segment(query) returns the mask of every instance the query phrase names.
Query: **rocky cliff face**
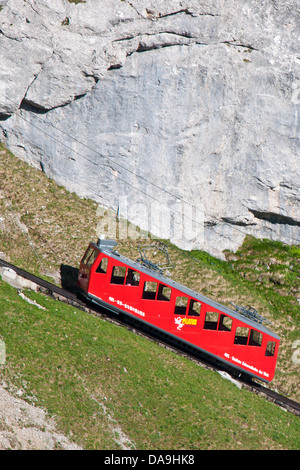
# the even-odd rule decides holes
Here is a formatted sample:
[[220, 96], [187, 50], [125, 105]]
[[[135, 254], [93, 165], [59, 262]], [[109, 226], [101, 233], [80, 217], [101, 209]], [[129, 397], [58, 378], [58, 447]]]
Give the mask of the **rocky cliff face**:
[[[105, 207], [111, 207], [134, 223], [159, 236], [170, 238], [179, 245], [187, 248], [198, 247], [220, 256], [224, 248], [237, 249], [247, 233], [291, 243], [300, 243], [299, 105], [300, 101], [299, 0], [225, 1], [177, 0], [173, 1], [131, 0], [71, 2], [64, 0], [0, 0], [0, 138], [17, 155], [45, 172], [59, 183], [83, 196], [91, 197]], [[130, 236], [137, 235], [131, 226]]]

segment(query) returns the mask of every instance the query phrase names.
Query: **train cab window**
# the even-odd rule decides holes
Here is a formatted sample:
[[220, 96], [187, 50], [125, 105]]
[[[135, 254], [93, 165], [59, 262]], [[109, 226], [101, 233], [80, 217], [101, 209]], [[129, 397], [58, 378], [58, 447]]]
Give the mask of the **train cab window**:
[[243, 327], [237, 327], [236, 330], [235, 335], [234, 344], [245, 345], [247, 345], [249, 333], [249, 328]]
[[91, 245], [87, 250], [82, 260], [82, 263], [88, 266], [91, 266], [95, 260], [99, 253], [96, 249], [95, 251]]
[[247, 343], [251, 346], [256, 346], [260, 347], [262, 343], [262, 333], [261, 333], [258, 331], [251, 329], [249, 341], [249, 343]]
[[162, 284], [159, 284], [157, 299], [157, 300], [166, 301], [170, 301], [171, 295], [171, 288]]
[[92, 265], [96, 259], [99, 253], [97, 250], [93, 250], [87, 261], [87, 263], [86, 263], [88, 267], [92, 266]]
[[140, 273], [135, 271], [131, 269], [128, 269], [127, 275], [126, 278], [126, 282], [125, 284], [129, 286], [137, 286], [139, 285], [140, 277]]
[[232, 319], [226, 315], [222, 314], [221, 313], [218, 328], [219, 331], [231, 331], [232, 325]]
[[144, 284], [143, 295], [142, 293], [142, 298], [145, 299], [155, 300], [156, 296], [157, 287], [157, 283], [156, 282], [146, 281]]
[[204, 329], [213, 330], [217, 330], [219, 315], [219, 313], [217, 312], [207, 312], [205, 318]]
[[188, 301], [188, 298], [186, 297], [180, 297], [182, 296], [176, 298], [176, 300], [174, 314], [179, 315], [185, 315], [186, 313]]
[[84, 264], [87, 264], [87, 262], [93, 251], [93, 249], [90, 245], [86, 251], [82, 260], [83, 265]]
[[103, 257], [100, 262], [96, 270], [96, 273], [100, 273], [105, 274], [107, 272], [108, 262], [108, 258], [104, 257]]
[[126, 268], [122, 266], [114, 266], [113, 269], [112, 273], [111, 282], [113, 284], [118, 284], [123, 285], [125, 282]]
[[267, 344], [265, 356], [273, 356], [275, 355], [275, 351], [276, 343], [273, 341], [269, 341]]
[[193, 299], [191, 299], [190, 302], [188, 315], [191, 316], [200, 316], [201, 304], [201, 303]]

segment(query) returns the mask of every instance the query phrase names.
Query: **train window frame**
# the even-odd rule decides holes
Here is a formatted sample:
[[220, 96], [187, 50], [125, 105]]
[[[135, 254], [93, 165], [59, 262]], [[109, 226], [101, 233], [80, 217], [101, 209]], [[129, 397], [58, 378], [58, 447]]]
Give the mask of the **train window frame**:
[[128, 268], [126, 275], [126, 279], [125, 284], [127, 286], [134, 287], [138, 287], [140, 282], [140, 277], [141, 277], [139, 272], [131, 268]]
[[[127, 271], [125, 266], [115, 265], [114, 265], [112, 269], [110, 284], [117, 285], [124, 285], [126, 276], [126, 271]], [[115, 270], [117, 273], [119, 270], [119, 274], [115, 274]]]
[[171, 299], [172, 290], [171, 287], [168, 286], [163, 284], [159, 284], [157, 294], [157, 300], [162, 301], [170, 301]]
[[[188, 316], [195, 316], [199, 317], [200, 315], [202, 304], [202, 303], [195, 299], [190, 299], [188, 314]], [[194, 305], [197, 304], [197, 306], [195, 309]]]
[[262, 333], [257, 330], [253, 329], [251, 329], [249, 337], [248, 345], [251, 346], [261, 347], [262, 343], [263, 336]]
[[143, 288], [142, 299], [147, 300], [155, 300], [158, 287], [158, 282], [152, 281], [145, 281], [144, 284]]
[[99, 274], [105, 274], [107, 273], [108, 265], [108, 258], [106, 257], [102, 257], [96, 270], [96, 273]]
[[203, 329], [207, 330], [211, 330], [216, 331], [218, 328], [218, 326], [220, 314], [221, 313], [212, 311], [208, 311], [205, 313], [205, 317]]
[[276, 356], [275, 355], [276, 345], [276, 341], [268, 341], [267, 344], [265, 354], [265, 356], [272, 357]]
[[[250, 327], [238, 326], [236, 328], [234, 340], [234, 344], [239, 345], [247, 345], [248, 343], [249, 336], [250, 332]], [[247, 334], [245, 334], [246, 332], [247, 330]]]
[[189, 302], [189, 298], [185, 296], [177, 296], [175, 302], [174, 311], [174, 315], [179, 315], [184, 316], [186, 315]]

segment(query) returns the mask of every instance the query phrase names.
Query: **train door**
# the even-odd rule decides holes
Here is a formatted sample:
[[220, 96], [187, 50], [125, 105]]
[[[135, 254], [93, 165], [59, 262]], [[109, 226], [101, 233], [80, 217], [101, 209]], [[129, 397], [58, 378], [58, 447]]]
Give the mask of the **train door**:
[[105, 254], [100, 254], [100, 256], [94, 260], [94, 264], [91, 270], [90, 280], [89, 287], [89, 293], [104, 300], [104, 296], [107, 294], [108, 290], [109, 279], [110, 267], [110, 259]]

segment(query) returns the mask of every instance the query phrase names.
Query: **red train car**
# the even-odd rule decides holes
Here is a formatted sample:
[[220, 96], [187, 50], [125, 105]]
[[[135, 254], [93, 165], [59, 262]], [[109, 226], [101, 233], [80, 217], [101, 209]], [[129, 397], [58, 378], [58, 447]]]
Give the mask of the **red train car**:
[[130, 260], [114, 251], [115, 241], [99, 239], [97, 243], [90, 243], [81, 261], [78, 278], [78, 285], [80, 293], [86, 298], [116, 313], [121, 313], [137, 318], [141, 321], [183, 342], [192, 346], [201, 352], [239, 372], [259, 379], [265, 382], [270, 382], [274, 377], [279, 345], [281, 339], [262, 324], [222, 305], [164, 276], [158, 272], [147, 268], [138, 262]]

